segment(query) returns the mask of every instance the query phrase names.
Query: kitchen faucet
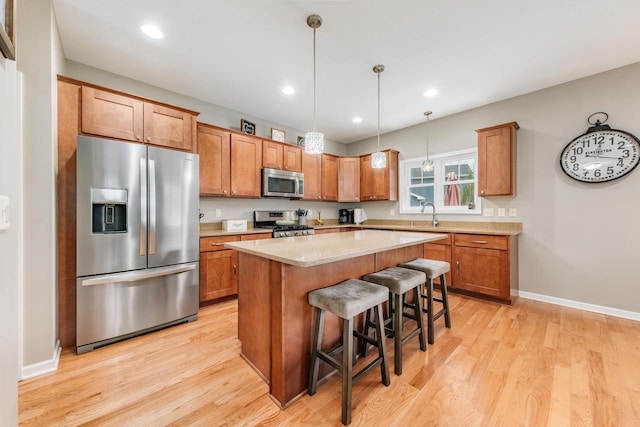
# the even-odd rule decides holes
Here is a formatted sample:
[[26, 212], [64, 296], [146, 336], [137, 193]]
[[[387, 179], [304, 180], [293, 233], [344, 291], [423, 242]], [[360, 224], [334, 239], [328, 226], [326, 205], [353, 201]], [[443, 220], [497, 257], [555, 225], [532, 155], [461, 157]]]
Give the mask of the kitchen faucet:
[[428, 205], [432, 207], [433, 209], [432, 216], [433, 214], [432, 221], [432, 226], [435, 227], [439, 224], [439, 222], [437, 218], [435, 205], [431, 202], [427, 202], [421, 201], [420, 204], [422, 206], [421, 211], [421, 213], [424, 213], [425, 207]]

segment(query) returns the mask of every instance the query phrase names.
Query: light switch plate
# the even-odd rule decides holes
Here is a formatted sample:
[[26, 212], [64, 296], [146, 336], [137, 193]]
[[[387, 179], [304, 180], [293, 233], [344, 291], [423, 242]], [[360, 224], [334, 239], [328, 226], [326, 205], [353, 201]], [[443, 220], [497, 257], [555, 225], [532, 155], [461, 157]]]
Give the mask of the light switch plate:
[[10, 225], [9, 198], [5, 196], [0, 196], [0, 231], [9, 229]]
[[483, 211], [483, 216], [492, 217], [494, 216], [494, 208], [484, 208]]
[[215, 217], [217, 218], [221, 218], [222, 214], [221, 216], [221, 209], [215, 209]]
[[513, 207], [511, 208], [509, 208], [509, 217], [517, 217], [517, 208]]
[[506, 213], [505, 212], [505, 208], [498, 208], [497, 211], [497, 216], [500, 217], [505, 217]]

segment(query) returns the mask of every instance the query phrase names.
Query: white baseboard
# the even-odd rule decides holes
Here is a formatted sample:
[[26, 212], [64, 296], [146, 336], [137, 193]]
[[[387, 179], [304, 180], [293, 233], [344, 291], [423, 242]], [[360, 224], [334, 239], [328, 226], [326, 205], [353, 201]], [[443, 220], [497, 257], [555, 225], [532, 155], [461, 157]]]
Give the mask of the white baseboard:
[[518, 295], [522, 298], [534, 300], [548, 303], [578, 309], [633, 320], [640, 321], [640, 313], [603, 306], [565, 299], [550, 296], [527, 292], [519, 291]]
[[61, 341], [57, 340], [51, 359], [36, 363], [32, 365], [27, 366], [23, 366], [21, 376], [21, 380], [25, 380], [34, 377], [47, 373], [56, 371], [59, 363], [61, 351], [60, 342]]

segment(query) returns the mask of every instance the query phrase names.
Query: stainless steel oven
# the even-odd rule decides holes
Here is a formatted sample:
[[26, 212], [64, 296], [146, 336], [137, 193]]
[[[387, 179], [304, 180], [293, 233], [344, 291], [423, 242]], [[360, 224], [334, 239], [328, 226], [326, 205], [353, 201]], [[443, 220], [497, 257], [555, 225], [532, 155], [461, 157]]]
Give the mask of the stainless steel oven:
[[300, 224], [300, 216], [298, 216], [298, 221], [295, 220], [296, 211], [254, 211], [254, 227], [272, 229], [272, 238], [303, 236], [315, 234], [313, 228], [305, 224]]
[[262, 196], [269, 197], [303, 198], [304, 194], [304, 175], [299, 172], [286, 171], [268, 168], [263, 168], [262, 173]]

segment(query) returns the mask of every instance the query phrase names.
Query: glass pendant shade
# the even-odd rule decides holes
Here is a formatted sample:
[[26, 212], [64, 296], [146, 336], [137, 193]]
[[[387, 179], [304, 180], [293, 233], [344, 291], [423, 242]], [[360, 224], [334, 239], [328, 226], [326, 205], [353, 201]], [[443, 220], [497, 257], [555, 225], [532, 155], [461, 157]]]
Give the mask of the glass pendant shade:
[[434, 169], [434, 163], [432, 160], [426, 159], [428, 160], [423, 161], [421, 168], [423, 172], [432, 172]]
[[323, 153], [324, 149], [324, 137], [323, 133], [312, 131], [306, 133], [304, 141], [305, 145], [305, 152], [311, 154], [318, 154]]
[[383, 152], [377, 151], [379, 152], [376, 152], [372, 153], [371, 160], [371, 167], [375, 169], [382, 168], [386, 168], [387, 163], [386, 154]]

